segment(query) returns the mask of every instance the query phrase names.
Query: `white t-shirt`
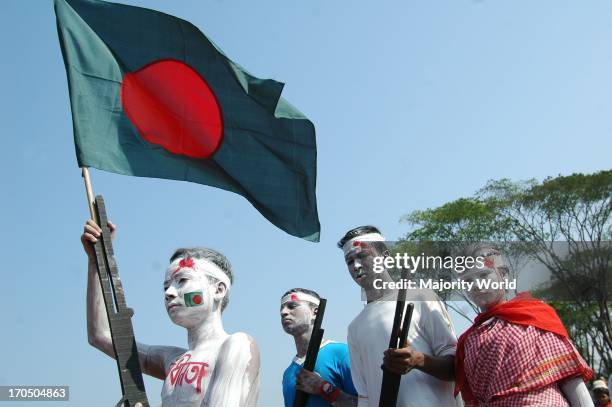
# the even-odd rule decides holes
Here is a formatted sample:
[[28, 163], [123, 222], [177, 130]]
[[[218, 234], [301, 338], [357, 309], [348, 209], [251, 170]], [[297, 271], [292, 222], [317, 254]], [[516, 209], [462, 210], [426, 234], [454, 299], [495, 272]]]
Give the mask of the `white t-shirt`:
[[[359, 406], [378, 407], [383, 375], [382, 368], [383, 353], [388, 347], [395, 313], [396, 301], [375, 301], [366, 305], [359, 315], [350, 323], [348, 330], [348, 340], [352, 378], [360, 398]], [[410, 301], [414, 304], [414, 308], [408, 338], [415, 350], [432, 356], [455, 355], [457, 339], [449, 317], [443, 304], [439, 301], [414, 301], [413, 297]], [[454, 382], [443, 381], [419, 370], [414, 369], [402, 377], [398, 396], [397, 407], [457, 406], [453, 396]], [[367, 401], [363, 397], [367, 397]]]

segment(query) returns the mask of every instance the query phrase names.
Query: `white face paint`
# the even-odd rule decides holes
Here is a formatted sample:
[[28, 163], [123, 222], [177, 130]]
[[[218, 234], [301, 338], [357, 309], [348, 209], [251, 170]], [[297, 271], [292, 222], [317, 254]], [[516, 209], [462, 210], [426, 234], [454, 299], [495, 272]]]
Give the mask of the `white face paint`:
[[477, 280], [488, 281], [492, 283], [499, 283], [503, 282], [503, 276], [498, 269], [472, 269], [468, 271], [461, 277], [465, 281], [474, 283], [473, 288], [467, 291], [466, 292], [467, 297], [476, 305], [481, 309], [485, 310], [501, 302], [505, 299], [505, 290], [502, 288], [485, 288], [479, 289]]
[[201, 262], [188, 258], [175, 261], [167, 268], [164, 284], [164, 291], [165, 305], [169, 316], [173, 323], [186, 328], [196, 327], [202, 324], [214, 309], [214, 302], [221, 299], [225, 294], [225, 283], [211, 283], [204, 269], [208, 262]]
[[304, 301], [294, 301], [290, 300], [283, 303], [280, 310], [281, 323], [285, 332], [293, 336], [302, 334], [308, 331], [312, 326], [312, 324], [316, 316], [310, 302]]
[[374, 257], [379, 255], [372, 246], [367, 243], [362, 243], [362, 244], [346, 251], [345, 260], [349, 272], [354, 281], [361, 287], [365, 289], [372, 289], [374, 280], [381, 277], [379, 274], [374, 273]]

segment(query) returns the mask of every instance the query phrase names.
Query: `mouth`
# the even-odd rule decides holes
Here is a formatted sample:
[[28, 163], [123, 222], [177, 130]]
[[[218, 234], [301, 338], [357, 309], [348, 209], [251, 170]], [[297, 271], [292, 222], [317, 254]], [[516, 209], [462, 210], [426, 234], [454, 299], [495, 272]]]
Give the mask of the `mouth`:
[[172, 309], [180, 307], [180, 305], [178, 304], [168, 304], [167, 306], [167, 310], [168, 312]]
[[282, 325], [286, 325], [292, 322], [292, 320], [287, 318], [281, 320]]
[[360, 281], [361, 279], [365, 278], [366, 274], [365, 272], [360, 271], [360, 272], [356, 274], [354, 278], [355, 278], [356, 281]]

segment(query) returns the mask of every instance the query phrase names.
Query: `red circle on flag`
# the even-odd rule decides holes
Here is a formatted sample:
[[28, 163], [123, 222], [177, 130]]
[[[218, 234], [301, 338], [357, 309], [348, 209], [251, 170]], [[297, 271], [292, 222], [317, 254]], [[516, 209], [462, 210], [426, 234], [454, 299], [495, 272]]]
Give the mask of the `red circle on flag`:
[[196, 304], [201, 304], [202, 302], [202, 297], [199, 295], [195, 295], [192, 299], [192, 301]]
[[191, 67], [183, 62], [175, 60], [158, 60], [134, 72], [126, 73], [121, 84], [121, 101], [125, 114], [146, 141], [162, 147], [169, 152], [195, 158], [207, 158], [213, 155], [221, 144], [223, 137], [223, 124], [221, 110], [215, 94], [202, 76]]

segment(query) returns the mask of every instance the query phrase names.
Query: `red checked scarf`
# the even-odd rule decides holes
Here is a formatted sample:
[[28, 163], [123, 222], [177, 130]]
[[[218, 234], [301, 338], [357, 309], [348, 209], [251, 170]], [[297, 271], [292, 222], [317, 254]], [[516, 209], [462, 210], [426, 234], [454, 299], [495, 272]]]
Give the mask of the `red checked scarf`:
[[[468, 355], [475, 358], [486, 358], [501, 368], [493, 370], [497, 376], [491, 377], [490, 372], [475, 372], [479, 383], [498, 379], [498, 383], [507, 382], [508, 388], [499, 389], [489, 396], [503, 397], [513, 394], [535, 391], [563, 379], [580, 376], [589, 381], [593, 373], [581, 357], [577, 354], [569, 339], [565, 328], [553, 308], [527, 293], [521, 293], [512, 300], [499, 304], [477, 316], [472, 326], [459, 338], [455, 360], [455, 372], [456, 378], [455, 395], [461, 392], [465, 402], [474, 402], [483, 395], [474, 393], [468, 382], [465, 370], [466, 340], [473, 334], [487, 329], [481, 325], [493, 317], [505, 322], [502, 327], [495, 323], [495, 346], [486, 346], [478, 349], [478, 355]], [[527, 352], [513, 352], [512, 356], [503, 351], [515, 350], [516, 344], [529, 339], [531, 334], [539, 342], [531, 348], [537, 350], [535, 355], [531, 355]], [[544, 332], [537, 332], [532, 329], [510, 329], [512, 324], [536, 328]]]

